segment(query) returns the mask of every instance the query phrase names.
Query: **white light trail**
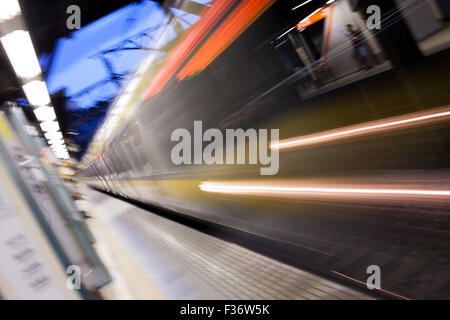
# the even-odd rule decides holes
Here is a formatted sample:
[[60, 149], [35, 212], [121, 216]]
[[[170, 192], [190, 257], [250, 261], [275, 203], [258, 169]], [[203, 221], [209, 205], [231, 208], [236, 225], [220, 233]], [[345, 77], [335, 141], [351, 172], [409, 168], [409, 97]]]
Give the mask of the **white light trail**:
[[202, 182], [199, 187], [202, 191], [218, 193], [239, 194], [271, 195], [275, 196], [318, 195], [337, 195], [341, 194], [356, 195], [373, 195], [388, 196], [392, 195], [409, 196], [439, 196], [450, 197], [450, 190], [418, 189], [412, 189], [402, 188], [404, 189], [386, 188], [350, 187], [337, 187], [303, 186], [299, 187], [291, 186], [272, 185], [228, 183], [222, 183]]
[[312, 2], [312, 0], [308, 0], [295, 7], [290, 10], [295, 10], [311, 2]]
[[277, 40], [281, 38], [285, 35], [288, 34], [288, 33], [296, 28], [296, 26], [295, 26], [291, 28], [278, 37], [277, 36]]
[[363, 124], [327, 131], [320, 133], [286, 139], [271, 144], [271, 148], [286, 149], [294, 148], [321, 143], [348, 138], [382, 131], [391, 130], [419, 125], [433, 121], [439, 121], [450, 117], [450, 107], [435, 110], [412, 114]]

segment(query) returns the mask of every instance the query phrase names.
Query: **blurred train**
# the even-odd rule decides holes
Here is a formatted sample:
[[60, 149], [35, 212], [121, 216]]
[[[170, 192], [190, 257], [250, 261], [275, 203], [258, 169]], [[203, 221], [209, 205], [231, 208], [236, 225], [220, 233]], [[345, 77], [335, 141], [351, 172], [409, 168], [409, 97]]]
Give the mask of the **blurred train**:
[[[109, 192], [249, 233], [264, 239], [266, 248], [285, 261], [328, 275], [365, 289], [369, 266], [380, 266], [381, 286], [378, 291], [388, 298], [410, 299], [425, 298], [450, 298], [450, 76], [449, 2], [437, 0], [342, 0], [330, 1], [216, 0], [204, 4], [194, 24], [183, 29], [179, 16], [174, 15], [158, 43], [168, 52], [151, 54], [114, 103], [83, 160], [83, 176], [91, 185]], [[174, 165], [170, 155], [176, 142], [171, 140], [172, 132], [180, 127], [193, 132], [194, 121], [202, 121], [203, 128], [232, 129], [280, 129], [279, 156], [279, 173], [274, 176], [260, 176], [259, 165]], [[193, 12], [193, 1], [177, 1], [178, 11]]]

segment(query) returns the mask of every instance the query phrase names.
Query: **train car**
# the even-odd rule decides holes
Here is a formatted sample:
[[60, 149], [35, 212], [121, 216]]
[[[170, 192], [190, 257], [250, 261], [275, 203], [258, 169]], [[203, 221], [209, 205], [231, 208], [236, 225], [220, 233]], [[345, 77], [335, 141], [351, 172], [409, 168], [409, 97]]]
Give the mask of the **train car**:
[[[374, 289], [390, 298], [450, 298], [449, 138], [450, 66], [449, 8], [446, 1], [392, 0], [281, 1], [267, 0], [214, 0], [198, 14], [197, 21], [174, 38], [173, 31], [181, 22], [174, 16], [167, 31], [159, 40], [168, 50], [167, 54], [151, 54], [114, 103], [83, 160], [84, 173], [91, 185], [114, 194], [175, 211], [182, 215], [225, 226], [264, 239], [265, 250], [285, 261], [363, 287], [375, 265], [381, 272], [381, 286]], [[187, 11], [192, 1], [180, 1], [178, 9]], [[242, 128], [243, 140], [231, 135]]]

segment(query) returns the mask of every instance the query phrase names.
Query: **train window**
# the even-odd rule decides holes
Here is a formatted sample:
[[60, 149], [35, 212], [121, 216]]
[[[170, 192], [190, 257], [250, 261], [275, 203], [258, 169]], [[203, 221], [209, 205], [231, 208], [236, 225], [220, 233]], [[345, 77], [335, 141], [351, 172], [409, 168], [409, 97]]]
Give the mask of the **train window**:
[[406, 22], [417, 43], [419, 48], [424, 55], [430, 55], [450, 47], [450, 4], [448, 0], [396, 0], [397, 5], [401, 11]]
[[[273, 43], [276, 50], [284, 49], [280, 56], [285, 66], [289, 55], [284, 52], [290, 48], [301, 62], [301, 68], [293, 69], [291, 77], [297, 82], [297, 89], [300, 96], [304, 99], [310, 98], [328, 91], [392, 68], [391, 63], [386, 59], [373, 31], [368, 29], [359, 11], [354, 12], [347, 1], [339, 0], [319, 8], [301, 20], [296, 26], [281, 36]], [[291, 46], [285, 45], [286, 40], [290, 42]], [[294, 60], [290, 59], [292, 65]]]
[[147, 156], [147, 150], [142, 139], [139, 127], [139, 121], [135, 121], [133, 125], [127, 126], [125, 130], [126, 134], [122, 136], [122, 145], [124, 149], [124, 152], [127, 157], [132, 165], [132, 170], [131, 174], [136, 176], [141, 175], [145, 175], [149, 172], [146, 171], [147, 167], [146, 165], [148, 161]]

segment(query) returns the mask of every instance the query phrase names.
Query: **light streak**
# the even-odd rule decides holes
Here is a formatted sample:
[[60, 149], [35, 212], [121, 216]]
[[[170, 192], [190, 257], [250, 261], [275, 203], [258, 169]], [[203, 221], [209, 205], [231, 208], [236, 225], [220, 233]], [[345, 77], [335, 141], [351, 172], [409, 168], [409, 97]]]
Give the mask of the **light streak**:
[[295, 10], [311, 2], [312, 2], [312, 0], [308, 0], [295, 7], [290, 10]]
[[234, 4], [237, 0], [219, 0], [214, 3], [212, 7], [206, 8], [205, 11], [200, 14], [201, 18], [187, 33], [180, 41], [180, 42], [171, 53], [167, 61], [166, 61], [150, 84], [143, 96], [143, 101], [157, 94], [161, 91], [199, 43], [205, 38], [207, 34], [213, 27], [225, 14]]
[[[344, 274], [340, 273], [336, 271], [333, 271], [331, 272], [340, 276], [358, 283], [363, 285], [367, 285], [364, 282], [351, 277]], [[375, 290], [386, 293], [401, 299], [406, 300], [411, 300], [411, 299], [400, 295], [386, 290], [382, 289], [375, 288]]]
[[323, 7], [316, 10], [309, 15], [298, 23], [296, 27], [298, 30], [302, 30], [315, 23], [325, 18], [328, 14], [329, 8], [327, 7]]
[[416, 126], [431, 122], [444, 120], [450, 116], [450, 106], [429, 111], [411, 114], [404, 116], [397, 117], [356, 125], [309, 135], [285, 139], [271, 144], [271, 148], [286, 149], [296, 148], [311, 145], [333, 141], [362, 135], [375, 133], [383, 131], [400, 129], [401, 128]]
[[277, 41], [278, 40], [283, 37], [283, 36], [287, 34], [296, 28], [296, 26], [295, 26], [293, 27], [292, 27], [279, 36], [277, 37]]
[[214, 182], [202, 182], [198, 187], [203, 191], [216, 193], [239, 194], [245, 194], [279, 196], [296, 196], [319, 195], [368, 195], [391, 196], [429, 196], [450, 197], [450, 190], [432, 189], [382, 188], [357, 187], [303, 186], [291, 186], [259, 184], [226, 183]]
[[180, 71], [176, 78], [180, 81], [196, 73], [204, 70], [211, 63], [227, 48], [262, 14], [276, 1], [274, 0], [245, 0], [238, 5], [206, 41], [198, 51]]

